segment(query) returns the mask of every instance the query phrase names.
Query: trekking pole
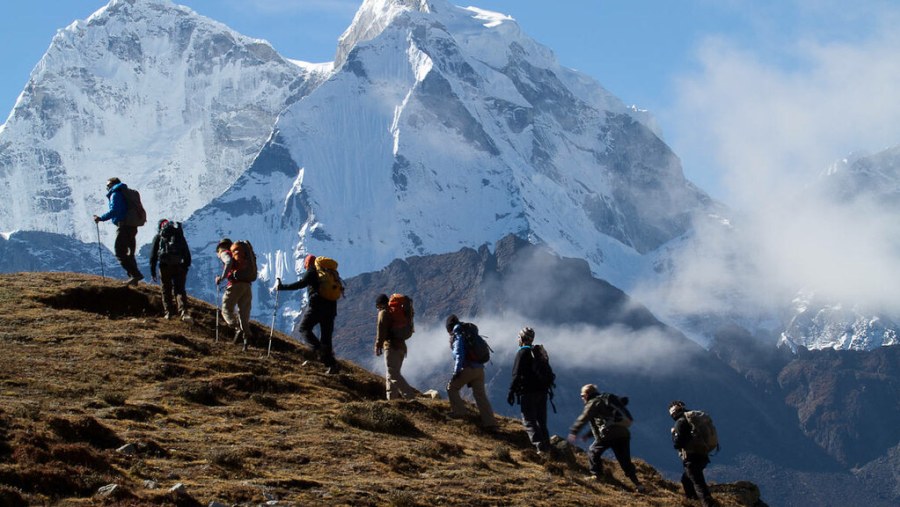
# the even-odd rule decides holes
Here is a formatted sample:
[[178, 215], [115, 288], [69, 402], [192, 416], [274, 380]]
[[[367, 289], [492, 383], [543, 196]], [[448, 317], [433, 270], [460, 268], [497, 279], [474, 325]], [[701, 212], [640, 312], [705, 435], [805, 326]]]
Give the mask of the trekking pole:
[[281, 292], [277, 290], [277, 286], [280, 285], [280, 278], [276, 278], [277, 283], [275, 293], [274, 307], [272, 320], [272, 324], [270, 327], [270, 333], [266, 358], [270, 357], [273, 336], [274, 332], [274, 327], [276, 319], [278, 306], [278, 293]]
[[105, 274], [102, 256], [102, 245], [100, 239], [100, 235], [99, 222], [95, 222], [96, 228], [97, 229], [98, 245], [99, 260], [101, 269], [101, 277], [105, 278]]
[[[216, 315], [215, 334], [215, 343], [217, 343], [219, 339], [219, 285], [213, 277], [216, 288], [216, 298], [214, 306]], [[214, 268], [214, 274], [215, 272], [215, 266]]]

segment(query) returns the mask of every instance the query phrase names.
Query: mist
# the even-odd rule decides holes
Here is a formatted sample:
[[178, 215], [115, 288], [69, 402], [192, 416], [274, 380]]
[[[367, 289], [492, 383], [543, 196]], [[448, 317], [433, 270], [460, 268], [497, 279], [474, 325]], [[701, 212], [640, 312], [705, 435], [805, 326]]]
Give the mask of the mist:
[[[501, 317], [469, 319], [461, 316], [462, 321], [474, 322], [493, 350], [489, 374], [502, 383], [511, 381], [511, 367], [518, 348], [517, 333], [524, 326], [535, 328], [535, 344], [543, 345], [550, 356], [551, 364], [556, 372], [571, 370], [584, 370], [592, 375], [584, 382], [593, 382], [605, 372], [630, 372], [650, 377], [668, 374], [681, 367], [691, 354], [690, 349], [660, 328], [647, 328], [637, 331], [618, 325], [602, 328], [586, 325], [550, 325], [532, 321], [514, 314], [508, 314]], [[418, 325], [415, 334], [407, 341], [408, 355], [403, 366], [403, 376], [419, 390], [435, 389], [444, 394], [454, 366], [447, 332], [441, 327], [422, 327]], [[383, 358], [373, 357], [366, 366], [372, 371], [382, 374], [384, 370]], [[440, 385], [429, 385], [436, 378], [442, 378]]]
[[895, 100], [900, 77], [899, 5], [879, 2], [862, 2], [849, 12], [841, 2], [793, 2], [798, 17], [792, 29], [784, 30], [777, 20], [759, 19], [759, 46], [742, 47], [726, 36], [712, 36], [697, 47], [697, 71], [680, 77], [676, 85], [677, 103], [668, 118], [691, 127], [680, 131], [672, 143], [690, 175], [692, 164], [700, 175], [718, 183], [717, 191], [732, 211], [729, 217], [701, 217], [687, 247], [673, 258], [674, 273], [660, 285], [641, 287], [634, 295], [655, 309], [665, 306], [673, 313], [731, 311], [769, 313], [785, 308], [801, 290], [824, 301], [851, 304], [867, 311], [900, 315], [900, 285], [888, 282], [900, 276], [900, 231], [897, 206], [885, 205], [898, 186], [897, 162], [875, 169], [878, 184], [856, 191], [846, 184], [855, 159], [900, 145], [900, 101]]

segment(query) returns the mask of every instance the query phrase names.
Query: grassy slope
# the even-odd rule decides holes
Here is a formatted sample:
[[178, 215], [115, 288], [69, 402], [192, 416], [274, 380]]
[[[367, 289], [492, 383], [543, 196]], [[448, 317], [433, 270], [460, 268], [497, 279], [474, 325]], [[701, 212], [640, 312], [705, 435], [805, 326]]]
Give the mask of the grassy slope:
[[[529, 447], [519, 421], [501, 418], [501, 430], [495, 435], [482, 434], [471, 421], [449, 420], [447, 401], [424, 399], [385, 403], [382, 379], [348, 362], [341, 376], [325, 376], [317, 363], [302, 364], [311, 357], [307, 349], [277, 332], [272, 357], [265, 359], [266, 327], [254, 328], [260, 344], [244, 354], [223, 333], [215, 344], [215, 313], [210, 305], [193, 300], [196, 324], [162, 320], [157, 287], [124, 288], [116, 281], [75, 274], [30, 273], [0, 275], [0, 505], [23, 503], [94, 504], [98, 488], [114, 482], [122, 487], [106, 503], [202, 505], [264, 502], [273, 499], [296, 505], [681, 505], [680, 486], [662, 479], [652, 467], [638, 460], [639, 475], [650, 491], [645, 496], [632, 493], [617, 464], [607, 463], [614, 476], [602, 484], [585, 481], [586, 459], [582, 453], [572, 462], [542, 462]], [[723, 505], [753, 505], [759, 495], [752, 484], [714, 485], [714, 492]], [[137, 445], [137, 454], [129, 456], [115, 450], [128, 442]], [[186, 485], [185, 494], [167, 491], [177, 482]]]

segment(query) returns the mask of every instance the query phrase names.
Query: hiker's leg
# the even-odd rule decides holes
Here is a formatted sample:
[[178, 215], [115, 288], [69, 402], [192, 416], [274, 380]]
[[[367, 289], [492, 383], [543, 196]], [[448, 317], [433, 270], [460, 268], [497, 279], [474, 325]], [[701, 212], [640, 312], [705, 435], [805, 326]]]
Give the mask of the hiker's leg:
[[636, 473], [636, 468], [631, 460], [630, 445], [630, 436], [617, 439], [611, 446], [615, 456], [626, 477], [628, 477], [635, 485], [639, 484]]
[[174, 297], [177, 303], [178, 311], [181, 315], [188, 311], [188, 301], [186, 293], [186, 285], [187, 269], [181, 266], [177, 266], [173, 270], [172, 278]]
[[448, 397], [451, 408], [451, 414], [457, 416], [464, 416], [468, 413], [464, 402], [461, 397], [460, 392], [461, 388], [470, 382], [472, 378], [472, 372], [473, 368], [463, 368], [456, 377], [450, 381], [447, 387]]
[[236, 285], [227, 286], [224, 292], [222, 300], [222, 315], [225, 322], [228, 326], [235, 329], [239, 329], [239, 318], [235, 311], [235, 305], [237, 305], [238, 299], [238, 295], [236, 292]]
[[134, 277], [134, 272], [131, 266], [131, 261], [129, 258], [129, 241], [130, 233], [129, 229], [134, 229], [136, 232], [136, 228], [132, 228], [122, 225], [117, 225], [116, 234], [114, 245], [114, 252], [116, 259], [129, 277]]
[[385, 376], [386, 396], [387, 400], [401, 398], [402, 394], [399, 388], [398, 377], [400, 378], [400, 369], [403, 359], [403, 351], [388, 347], [383, 350], [386, 370]]
[[175, 269], [161, 264], [159, 268], [159, 273], [162, 296], [162, 301], [164, 313], [170, 316], [174, 314], [173, 291], [173, 273]]
[[332, 341], [335, 315], [331, 315], [325, 315], [319, 322], [320, 337], [322, 360], [323, 364], [327, 367], [333, 367], [337, 362], [334, 356]]
[[140, 278], [144, 278], [138, 267], [135, 256], [136, 254], [136, 236], [138, 231], [136, 227], [122, 226], [125, 237], [124, 239], [126, 250], [126, 259], [129, 266], [127, 270], [133, 277]]
[[547, 421], [547, 407], [548, 395], [546, 391], [536, 395], [535, 401], [536, 405], [535, 409], [536, 411], [535, 416], [538, 432], [537, 436], [539, 439], [538, 449], [542, 451], [549, 451], [550, 447], [550, 439]]
[[708, 458], [701, 456], [696, 457], [689, 455], [688, 460], [684, 464], [685, 474], [692, 485], [695, 493], [694, 498], [698, 498], [705, 504], [711, 500], [710, 492], [704, 476], [704, 469], [708, 463]]
[[314, 352], [319, 353], [321, 346], [320, 342], [313, 332], [314, 327], [319, 324], [319, 318], [318, 313], [308, 306], [304, 311], [297, 331], [312, 348]]
[[250, 318], [252, 303], [252, 287], [250, 283], [240, 283], [235, 285], [240, 286], [240, 293], [238, 301], [239, 321], [241, 336], [245, 345], [248, 343], [250, 337], [249, 334], [251, 329], [250, 322]]
[[600, 441], [595, 439], [588, 450], [588, 454], [589, 468], [592, 474], [597, 477], [602, 477], [603, 473], [602, 455], [609, 447], [600, 443]]
[[687, 499], [697, 499], [698, 497], [697, 493], [694, 487], [694, 484], [688, 472], [688, 463], [684, 461], [683, 466], [683, 472], [681, 476], [681, 481], [684, 492]]
[[473, 379], [468, 383], [472, 390], [473, 396], [480, 414], [482, 427], [496, 427], [497, 423], [490, 402], [486, 393], [484, 379], [484, 368], [473, 368], [475, 372]]
[[545, 451], [543, 444], [543, 436], [538, 417], [538, 409], [539, 397], [538, 393], [529, 393], [525, 392], [520, 398], [521, 414], [524, 427], [531, 443], [540, 451]]

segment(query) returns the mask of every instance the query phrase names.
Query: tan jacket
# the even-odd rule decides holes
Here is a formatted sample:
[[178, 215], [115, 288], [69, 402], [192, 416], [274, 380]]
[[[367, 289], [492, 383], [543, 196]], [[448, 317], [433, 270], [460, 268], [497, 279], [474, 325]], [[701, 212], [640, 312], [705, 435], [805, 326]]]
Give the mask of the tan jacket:
[[386, 308], [378, 311], [375, 344], [377, 348], [390, 348], [394, 350], [401, 350], [405, 352], [407, 348], [405, 344], [405, 340], [395, 340], [400, 343], [394, 343], [391, 341], [390, 326], [390, 316]]

